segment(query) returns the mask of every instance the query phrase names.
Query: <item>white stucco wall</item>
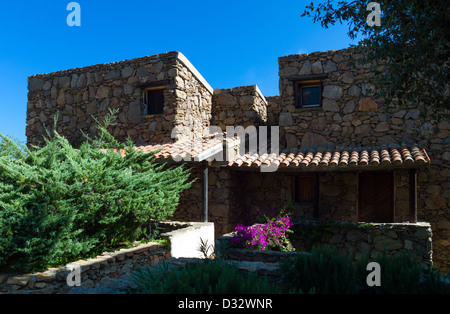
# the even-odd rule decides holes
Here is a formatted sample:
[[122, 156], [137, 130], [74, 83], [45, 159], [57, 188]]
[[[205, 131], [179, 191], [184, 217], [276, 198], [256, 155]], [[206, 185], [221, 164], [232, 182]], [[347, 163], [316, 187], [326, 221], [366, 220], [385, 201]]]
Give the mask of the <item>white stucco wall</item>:
[[203, 253], [199, 250], [202, 241], [211, 247], [207, 254], [213, 253], [215, 240], [214, 235], [214, 223], [210, 222], [205, 223], [199, 222], [189, 222], [189, 226], [162, 234], [161, 237], [168, 239], [171, 245], [170, 250], [171, 256], [177, 258], [185, 257], [192, 258], [202, 258], [204, 257]]

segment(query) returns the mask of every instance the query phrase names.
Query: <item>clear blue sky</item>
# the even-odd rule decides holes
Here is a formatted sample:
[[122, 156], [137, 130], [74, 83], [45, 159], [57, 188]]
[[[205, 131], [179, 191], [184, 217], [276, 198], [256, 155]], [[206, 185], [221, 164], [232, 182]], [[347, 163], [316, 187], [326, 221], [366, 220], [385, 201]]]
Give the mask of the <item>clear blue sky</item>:
[[310, 18], [300, 17], [310, 0], [269, 1], [241, 0], [213, 1], [177, 1], [144, 1], [130, 0], [126, 1], [86, 0], [75, 1], [81, 5], [81, 27], [69, 27], [65, 21], [69, 12], [65, 9], [72, 0], [48, 0], [2, 1], [0, 8], [0, 132], [25, 142], [27, 87], [28, 76], [101, 63], [112, 62], [176, 50], [184, 54], [214, 88], [225, 88], [257, 84], [265, 96], [278, 95], [278, 57], [294, 54], [345, 48], [354, 43], [346, 36], [347, 26], [337, 25], [329, 29], [324, 29], [318, 24], [314, 24]]

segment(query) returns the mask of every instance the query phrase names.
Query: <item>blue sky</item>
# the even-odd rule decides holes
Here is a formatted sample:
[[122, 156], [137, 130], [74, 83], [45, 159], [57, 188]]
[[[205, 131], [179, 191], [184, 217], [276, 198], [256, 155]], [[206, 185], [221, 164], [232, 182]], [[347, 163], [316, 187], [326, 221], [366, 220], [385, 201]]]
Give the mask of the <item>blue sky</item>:
[[27, 87], [28, 76], [95, 64], [112, 62], [176, 50], [182, 52], [200, 72], [213, 88], [225, 88], [257, 84], [265, 96], [278, 95], [278, 56], [346, 48], [355, 43], [348, 39], [346, 26], [337, 25], [329, 29], [324, 29], [309, 18], [300, 16], [311, 0], [279, 1], [230, 0], [224, 1], [151, 1], [136, 1], [79, 0], [81, 11], [81, 27], [69, 27], [65, 21], [69, 13], [66, 9], [71, 0], [42, 0], [38, 1], [2, 1], [0, 8], [0, 132], [25, 142]]

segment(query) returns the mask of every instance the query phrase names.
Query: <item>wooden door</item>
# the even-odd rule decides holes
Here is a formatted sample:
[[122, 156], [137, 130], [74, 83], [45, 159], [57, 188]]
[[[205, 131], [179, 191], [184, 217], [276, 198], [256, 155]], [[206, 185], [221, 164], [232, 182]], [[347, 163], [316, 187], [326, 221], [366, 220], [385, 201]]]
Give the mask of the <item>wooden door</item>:
[[359, 174], [358, 206], [358, 221], [363, 222], [388, 223], [392, 223], [394, 218], [394, 178], [392, 172], [364, 172]]

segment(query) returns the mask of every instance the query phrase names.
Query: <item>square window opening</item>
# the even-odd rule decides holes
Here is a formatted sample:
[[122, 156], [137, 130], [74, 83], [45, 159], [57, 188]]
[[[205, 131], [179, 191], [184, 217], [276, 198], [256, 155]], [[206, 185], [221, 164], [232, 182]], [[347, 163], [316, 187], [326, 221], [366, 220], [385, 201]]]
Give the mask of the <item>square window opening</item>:
[[144, 101], [145, 111], [144, 111], [146, 115], [154, 115], [163, 114], [164, 110], [164, 90], [163, 86], [158, 88], [154, 88], [148, 89], [144, 91]]
[[310, 108], [318, 108], [322, 107], [322, 92], [323, 86], [321, 80], [317, 80], [311, 81], [299, 81], [295, 82], [295, 89], [296, 107], [301, 109]]
[[302, 108], [315, 107], [319, 107], [321, 106], [320, 99], [320, 86], [308, 86], [306, 87], [301, 87], [301, 106]]

